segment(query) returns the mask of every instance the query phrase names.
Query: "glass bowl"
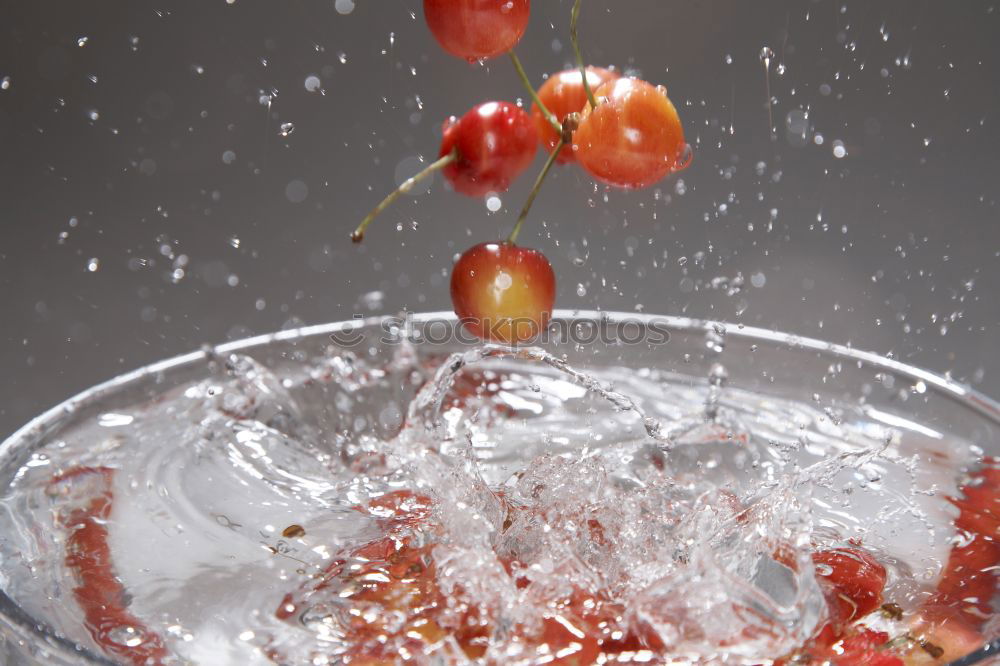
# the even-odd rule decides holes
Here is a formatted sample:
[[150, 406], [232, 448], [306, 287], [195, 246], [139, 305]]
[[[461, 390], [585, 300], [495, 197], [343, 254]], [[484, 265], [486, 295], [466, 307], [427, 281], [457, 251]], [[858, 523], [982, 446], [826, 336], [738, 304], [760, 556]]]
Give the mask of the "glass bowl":
[[[988, 455], [1000, 455], [1000, 405], [989, 398], [941, 376], [870, 352], [759, 328], [679, 317], [582, 311], [557, 311], [541, 346], [581, 370], [603, 367], [654, 368], [696, 386], [707, 386], [713, 369], [722, 362], [728, 374], [727, 385], [766, 396], [795, 400], [812, 399], [835, 408], [862, 405], [866, 415], [891, 427], [914, 428], [946, 442], [953, 440], [978, 446]], [[206, 377], [213, 358], [239, 351], [270, 367], [280, 377], [302, 361], [348, 348], [370, 360], [389, 359], [406, 339], [416, 355], [431, 357], [470, 348], [476, 343], [461, 332], [452, 313], [428, 313], [330, 323], [259, 336], [204, 349], [146, 366], [88, 389], [36, 417], [0, 445], [0, 489], [5, 490], [32, 452], [77, 425], [100, 414], [141, 404], [173, 388]], [[30, 616], [6, 593], [9, 577], [17, 575], [0, 562], [0, 663], [52, 665], [116, 663], [54, 633], [42, 618]], [[956, 663], [969, 664], [988, 658], [998, 647], [993, 645]]]

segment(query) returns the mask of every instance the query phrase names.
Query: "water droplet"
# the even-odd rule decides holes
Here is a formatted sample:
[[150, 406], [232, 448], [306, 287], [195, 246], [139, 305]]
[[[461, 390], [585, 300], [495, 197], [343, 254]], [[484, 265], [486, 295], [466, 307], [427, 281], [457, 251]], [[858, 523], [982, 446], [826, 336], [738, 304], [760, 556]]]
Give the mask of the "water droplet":
[[775, 54], [772, 49], [768, 46], [764, 46], [761, 50], [759, 54], [759, 59], [764, 63], [765, 67], [768, 67]]
[[495, 194], [490, 194], [486, 199], [486, 205], [487, 209], [491, 212], [495, 212], [499, 211], [502, 206], [502, 200]]
[[580, 297], [585, 297], [587, 293], [587, 289], [582, 283], [578, 283], [576, 290], [576, 294]]
[[99, 120], [99, 112], [95, 109], [91, 109], [86, 112], [87, 117], [92, 121], [96, 121]]
[[86, 268], [88, 272], [95, 272], [99, 270], [100, 266], [100, 260], [95, 257], [89, 259]]
[[229, 244], [233, 247], [235, 248], [239, 248], [241, 242], [240, 238], [236, 236], [232, 236], [229, 240]]
[[678, 171], [686, 169], [693, 162], [693, 149], [689, 143], [685, 143], [683, 148], [675, 163], [674, 171]]
[[347, 15], [353, 12], [355, 5], [354, 0], [336, 0], [335, 5], [335, 9], [339, 14], [343, 15]]
[[6, 90], [10, 89], [12, 81], [10, 76], [5, 76], [0, 79], [0, 90]]
[[295, 125], [291, 122], [285, 122], [280, 125], [279, 132], [280, 136], [286, 137], [293, 133], [295, 129]]
[[322, 83], [319, 77], [313, 74], [311, 74], [306, 77], [304, 82], [304, 86], [307, 91], [312, 93], [320, 91]]
[[236, 160], [236, 155], [234, 151], [230, 150], [226, 150], [222, 155], [222, 160], [226, 165], [231, 164]]
[[77, 43], [78, 47], [82, 47], [86, 46], [89, 41], [89, 37], [85, 36], [82, 36], [77, 39]]
[[291, 202], [296, 204], [305, 201], [308, 195], [308, 187], [304, 182], [298, 179], [294, 179], [288, 183], [285, 189], [286, 198]]
[[835, 158], [840, 159], [847, 155], [847, 150], [842, 141], [838, 140], [835, 140], [832, 145], [832, 151]]

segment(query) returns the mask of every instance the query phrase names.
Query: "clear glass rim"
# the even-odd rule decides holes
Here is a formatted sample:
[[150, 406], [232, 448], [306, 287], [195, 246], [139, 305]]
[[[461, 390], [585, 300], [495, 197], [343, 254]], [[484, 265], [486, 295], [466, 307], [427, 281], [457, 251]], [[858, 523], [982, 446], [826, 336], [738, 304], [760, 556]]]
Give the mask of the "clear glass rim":
[[[753, 340], [865, 363], [869, 366], [922, 382], [939, 393], [960, 403], [987, 419], [1000, 424], [1000, 403], [968, 386], [935, 373], [870, 352], [843, 345], [768, 329], [712, 320], [662, 315], [584, 310], [555, 310], [553, 321], [599, 321], [611, 323], [635, 322], [641, 325], [660, 324], [670, 329], [688, 332], [710, 331], [724, 325], [727, 338]], [[0, 455], [35, 441], [65, 416], [144, 377], [206, 360], [211, 356], [243, 351], [273, 343], [302, 339], [376, 326], [397, 318], [391, 314], [301, 327], [224, 343], [159, 361], [120, 375], [86, 389], [38, 415], [16, 431], [0, 444]], [[36, 621], [21, 609], [4, 591], [0, 589], [0, 621], [45, 642], [48, 650], [62, 657], [95, 664], [115, 664], [115, 662], [92, 652], [55, 633], [45, 624]], [[437, 321], [455, 323], [458, 318], [450, 311], [408, 314], [408, 321], [422, 325]], [[953, 663], [973, 664], [965, 657]], [[981, 658], [989, 657], [993, 652], [986, 652]]]

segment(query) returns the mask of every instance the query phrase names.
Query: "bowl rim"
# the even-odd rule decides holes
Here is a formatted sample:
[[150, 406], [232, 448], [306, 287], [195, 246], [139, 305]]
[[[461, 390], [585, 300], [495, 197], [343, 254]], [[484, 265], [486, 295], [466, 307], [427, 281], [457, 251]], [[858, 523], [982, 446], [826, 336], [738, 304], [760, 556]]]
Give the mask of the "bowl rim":
[[[666, 315], [573, 309], [560, 309], [553, 312], [551, 321], [597, 321], [610, 323], [662, 324], [673, 330], [709, 332], [723, 326], [727, 337], [759, 341], [862, 362], [874, 368], [886, 370], [924, 384], [988, 419], [1000, 424], [1000, 403], [967, 385], [930, 371], [850, 346], [764, 328], [714, 320]], [[34, 417], [0, 443], [0, 455], [41, 438], [64, 417], [139, 379], [221, 355], [275, 343], [367, 328], [400, 319], [395, 314], [368, 317], [304, 326], [203, 347], [199, 350], [171, 357], [119, 375], [81, 391]], [[9, 625], [45, 642], [50, 651], [55, 650], [60, 657], [79, 660], [84, 663], [105, 665], [117, 663], [67, 639], [29, 615], [0, 588], [0, 625]], [[451, 310], [420, 313], [407, 313], [407, 321], [422, 325], [438, 321], [457, 323], [457, 317]]]

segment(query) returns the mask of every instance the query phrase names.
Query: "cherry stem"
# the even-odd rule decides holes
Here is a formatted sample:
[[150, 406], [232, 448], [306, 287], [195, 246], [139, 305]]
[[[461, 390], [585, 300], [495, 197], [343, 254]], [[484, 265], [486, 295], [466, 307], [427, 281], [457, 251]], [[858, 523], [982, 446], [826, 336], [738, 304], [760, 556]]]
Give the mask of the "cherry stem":
[[574, 50], [577, 63], [582, 79], [582, 83], [588, 99], [591, 108], [597, 107], [597, 103], [590, 86], [587, 77], [586, 69], [579, 46], [577, 27], [581, 4], [581, 0], [575, 0], [571, 14], [570, 33], [572, 45]]
[[516, 243], [516, 240], [542, 184], [560, 152], [563, 147], [566, 143], [566, 133], [561, 128], [560, 133], [560, 138], [547, 160], [535, 181], [531, 191], [521, 211], [518, 219], [506, 242], [512, 245]]
[[411, 190], [413, 186], [435, 172], [444, 168], [458, 159], [458, 152], [456, 148], [449, 153], [430, 164], [422, 170], [402, 183], [399, 187], [388, 195], [376, 206], [370, 212], [350, 235], [352, 242], [359, 243], [363, 240], [365, 231], [372, 221], [401, 195]]
[[538, 96], [527, 75], [519, 59], [512, 49], [509, 53], [511, 60], [523, 85], [528, 92], [533, 101], [557, 133], [561, 133], [561, 125], [555, 117], [547, 108]]

